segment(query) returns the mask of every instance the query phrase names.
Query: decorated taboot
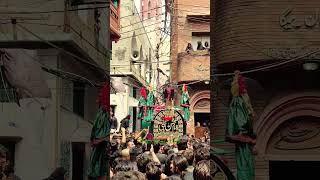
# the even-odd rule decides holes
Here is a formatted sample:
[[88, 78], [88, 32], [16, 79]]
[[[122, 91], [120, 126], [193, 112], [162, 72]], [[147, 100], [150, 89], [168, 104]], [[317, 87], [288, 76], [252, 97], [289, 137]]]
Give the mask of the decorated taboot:
[[186, 133], [186, 129], [185, 122], [182, 115], [177, 111], [175, 109], [174, 111], [168, 110], [160, 110], [155, 116], [154, 120], [151, 124], [151, 130], [154, 136], [154, 139], [165, 140], [171, 137], [177, 138], [182, 136]]

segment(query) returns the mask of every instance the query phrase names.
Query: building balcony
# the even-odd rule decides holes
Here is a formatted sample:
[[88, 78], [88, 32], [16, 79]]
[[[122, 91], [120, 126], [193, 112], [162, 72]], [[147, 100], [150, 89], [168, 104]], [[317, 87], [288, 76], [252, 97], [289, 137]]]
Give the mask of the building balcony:
[[[31, 10], [24, 7], [18, 6], [20, 2], [18, 1], [12, 1], [17, 3], [17, 7], [14, 6], [6, 8], [0, 8], [0, 12], [4, 14], [4, 17], [10, 17], [8, 23], [2, 26], [2, 31], [0, 34], [0, 48], [17, 48], [38, 49], [57, 48], [51, 45], [53, 44], [64, 50], [76, 55], [84, 59], [107, 69], [109, 68], [107, 59], [108, 59], [110, 52], [108, 49], [110, 37], [107, 37], [109, 29], [110, 28], [101, 26], [106, 23], [102, 22], [100, 26], [93, 21], [88, 19], [94, 19], [95, 9], [86, 10], [85, 12], [80, 10], [77, 11], [73, 9], [96, 7], [93, 5], [80, 5], [77, 7], [69, 6], [70, 11], [66, 11], [65, 13], [57, 13], [54, 15], [46, 15], [40, 16], [37, 14], [28, 14], [12, 17], [11, 12], [21, 11], [22, 12]], [[43, 11], [62, 10], [66, 8], [63, 1], [48, 2], [35, 11]], [[98, 9], [100, 14], [104, 14], [110, 11], [108, 7], [105, 9]], [[100, 18], [100, 20], [109, 23], [109, 13], [106, 20]]]
[[117, 42], [120, 38], [121, 37], [120, 32], [120, 2], [121, 1], [117, 0], [115, 5], [113, 1], [111, 1], [110, 6], [110, 32], [111, 40]]
[[132, 64], [130, 65], [115, 65], [111, 64], [110, 69], [110, 76], [130, 76], [134, 78], [144, 86], [146, 87], [148, 84], [145, 77], [141, 74], [141, 71]]
[[210, 55], [207, 49], [202, 51], [194, 51], [189, 53], [185, 52], [183, 52], [178, 54], [177, 65], [177, 82], [184, 82], [202, 80], [206, 80], [210, 79]]
[[85, 53], [91, 58], [99, 65], [102, 67], [107, 67], [107, 59], [110, 53], [109, 52], [107, 43], [108, 39], [104, 39], [106, 33], [101, 31], [105, 31], [106, 30], [101, 28], [99, 32], [99, 36], [97, 36], [97, 32], [95, 32], [94, 27], [87, 24], [83, 22], [81, 18], [78, 15], [74, 14], [68, 17], [70, 17], [70, 27], [72, 27], [69, 32], [73, 37], [72, 40], [73, 42], [79, 50], [84, 52]]

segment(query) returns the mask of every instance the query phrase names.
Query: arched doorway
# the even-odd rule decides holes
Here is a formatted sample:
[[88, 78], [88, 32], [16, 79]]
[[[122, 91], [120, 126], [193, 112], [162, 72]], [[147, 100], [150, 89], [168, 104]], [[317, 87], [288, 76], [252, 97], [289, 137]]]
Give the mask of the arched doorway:
[[191, 97], [190, 104], [190, 121], [189, 126], [187, 129], [187, 133], [190, 134], [195, 134], [195, 127], [198, 123], [202, 126], [206, 125], [208, 126], [210, 122], [210, 91], [202, 91], [195, 94]]
[[[255, 124], [255, 128], [257, 135], [257, 146], [258, 154], [256, 158], [256, 173], [265, 178], [270, 180], [283, 179], [311, 179], [306, 177], [310, 175], [314, 172], [320, 171], [320, 94], [311, 92], [309, 93], [305, 93], [293, 94], [285, 97], [279, 98], [268, 105]], [[286, 174], [285, 178], [281, 175]], [[292, 178], [288, 177], [292, 174]]]
[[[268, 143], [266, 151], [267, 154], [271, 155], [269, 162], [269, 168], [270, 180], [283, 179], [313, 179], [311, 178], [306, 178], [307, 176], [312, 177], [319, 177], [318, 173], [320, 170], [320, 161], [319, 157], [320, 147], [320, 118], [312, 116], [298, 116], [300, 117], [295, 117], [286, 121], [277, 128], [272, 135]], [[304, 158], [302, 157], [307, 155], [308, 156], [312, 156], [312, 159]], [[285, 156], [284, 158], [280, 158], [280, 156]], [[300, 159], [298, 158], [300, 155]]]

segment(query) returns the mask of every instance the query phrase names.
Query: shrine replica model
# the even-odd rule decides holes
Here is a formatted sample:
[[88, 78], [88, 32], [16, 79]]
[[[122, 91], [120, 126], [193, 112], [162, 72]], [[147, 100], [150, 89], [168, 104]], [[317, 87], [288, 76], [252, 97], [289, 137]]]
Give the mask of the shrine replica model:
[[[189, 102], [189, 96], [187, 86], [183, 84], [181, 97], [180, 102], [180, 106], [174, 106], [176, 92], [174, 88], [168, 87], [164, 90], [162, 95], [165, 105], [155, 105], [154, 97], [152, 88], [149, 88], [149, 93], [142, 87], [140, 91], [141, 95], [139, 102], [139, 116], [138, 116], [141, 121], [142, 127], [142, 131], [136, 133], [136, 137], [141, 137], [137, 139], [142, 143], [150, 144], [151, 143], [159, 143], [176, 144], [179, 140], [180, 137], [186, 134], [186, 126], [188, 121], [190, 117]], [[230, 169], [226, 166], [225, 162], [221, 156], [233, 153], [234, 152], [229, 152], [222, 149], [211, 147], [210, 158], [213, 162], [214, 165], [212, 170], [214, 179], [235, 180], [233, 174]], [[153, 113], [151, 117], [151, 112]]]
[[162, 110], [158, 113], [155, 116], [154, 120], [151, 124], [151, 131], [153, 134], [155, 139], [160, 140], [165, 140], [171, 137], [180, 137], [186, 134], [186, 128], [183, 117], [179, 112], [175, 110], [173, 114], [172, 113], [170, 109], [166, 109], [168, 110]]
[[181, 108], [174, 105], [176, 90], [171, 87], [167, 87], [163, 92], [163, 99], [165, 103], [164, 107], [155, 103], [154, 91], [152, 87], [149, 88], [148, 94], [146, 90], [147, 89], [141, 88], [140, 92], [141, 96], [139, 100], [139, 114], [138, 116], [141, 121], [142, 126], [140, 127], [144, 130], [148, 130], [149, 134], [148, 137], [152, 136], [152, 140], [162, 140], [166, 141], [172, 137], [178, 138], [186, 134], [186, 121], [190, 118], [189, 105], [189, 94], [188, 96], [186, 85], [183, 85], [183, 101], [181, 101]]

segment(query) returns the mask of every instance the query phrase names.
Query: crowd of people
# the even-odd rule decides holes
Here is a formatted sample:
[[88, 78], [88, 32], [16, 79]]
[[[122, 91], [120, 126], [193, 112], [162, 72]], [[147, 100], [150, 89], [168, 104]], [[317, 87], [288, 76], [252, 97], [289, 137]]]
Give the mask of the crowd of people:
[[[113, 129], [110, 136], [110, 145], [107, 151], [109, 153], [107, 161], [109, 163], [111, 180], [212, 180], [213, 178], [212, 169], [214, 168], [214, 164], [212, 160], [210, 160], [210, 141], [208, 136], [201, 138], [196, 138], [193, 136], [187, 136], [179, 137], [178, 141], [169, 138], [164, 142], [152, 140], [147, 140], [148, 130], [144, 130], [134, 133], [129, 133], [126, 120], [121, 120], [120, 131], [118, 133], [116, 129], [117, 125], [115, 125], [110, 129]], [[5, 147], [0, 145], [0, 180], [17, 180], [21, 179], [14, 175], [13, 169], [9, 161], [10, 157], [10, 153]], [[57, 168], [46, 180], [64, 180], [68, 179], [66, 170], [62, 168]], [[112, 113], [110, 117], [114, 117]]]
[[111, 180], [166, 180], [164, 179], [173, 180], [209, 180], [213, 179], [213, 175], [211, 174], [214, 163], [210, 159], [210, 147], [208, 138], [197, 139], [192, 136], [186, 136], [180, 137], [176, 144], [169, 140], [167, 143], [162, 144], [156, 141], [149, 141], [149, 143], [142, 141], [148, 132], [144, 130], [138, 133], [129, 133], [125, 128], [121, 127], [121, 134], [116, 133], [111, 136], [110, 157], [109, 161], [110, 165], [110, 174]]
[[[129, 133], [127, 129], [122, 126], [120, 132], [114, 131], [110, 137], [110, 147], [107, 151], [109, 154], [108, 159], [110, 170], [110, 179], [113, 180], [213, 180], [213, 174], [214, 162], [210, 158], [210, 149], [208, 137], [199, 139], [192, 136], [182, 136], [177, 143], [169, 139], [166, 143], [162, 144], [156, 141], [152, 141], [148, 143], [142, 140], [148, 133], [146, 129], [136, 133]], [[66, 171], [62, 168], [57, 168], [46, 180], [67, 180]]]

